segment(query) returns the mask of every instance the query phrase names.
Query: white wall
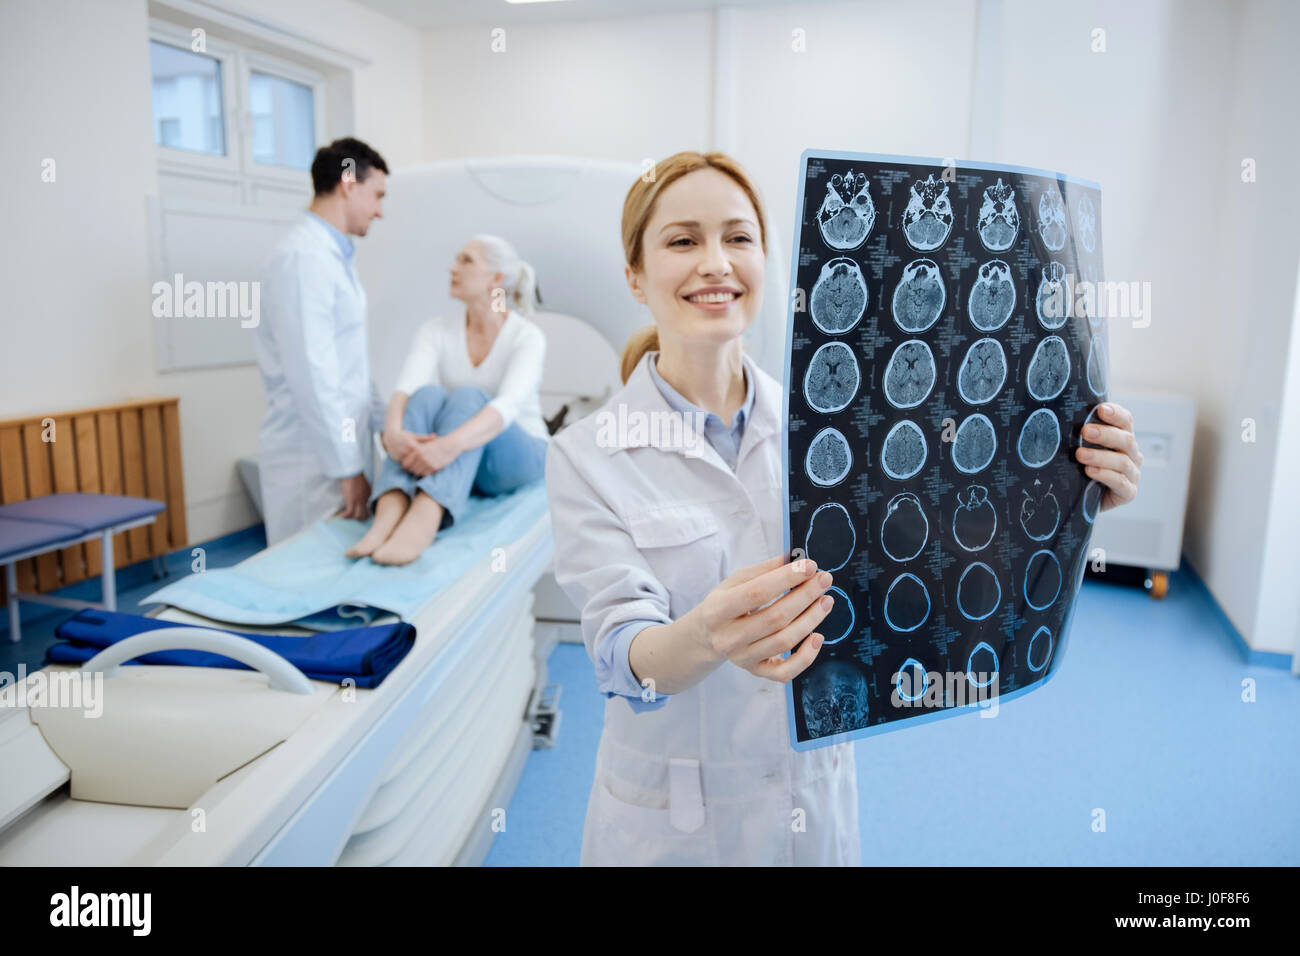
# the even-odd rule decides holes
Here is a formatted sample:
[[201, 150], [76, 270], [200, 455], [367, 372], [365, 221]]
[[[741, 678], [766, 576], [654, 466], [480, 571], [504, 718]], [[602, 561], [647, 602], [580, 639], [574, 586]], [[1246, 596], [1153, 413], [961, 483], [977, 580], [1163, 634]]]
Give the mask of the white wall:
[[487, 26], [425, 31], [423, 44], [425, 161], [457, 157], [554, 153], [634, 161], [695, 146], [710, 134], [712, 15], [703, 12], [673, 16], [617, 19], [508, 28], [504, 35], [505, 52], [492, 52], [493, 30]]
[[[1257, 649], [1290, 652], [1300, 589], [1272, 586], [1293, 575], [1300, 556], [1290, 541], [1295, 522], [1273, 521], [1268, 564], [1264, 544], [1270, 517], [1294, 519], [1296, 505], [1287, 505], [1277, 432], [1291, 325], [1298, 241], [1285, 227], [1294, 215], [1258, 216], [1270, 207], [1293, 210], [1298, 192], [1287, 179], [1288, 158], [1298, 154], [1292, 97], [1299, 86], [1290, 44], [1298, 34], [1296, 7], [1281, 0], [951, 0], [951, 2], [795, 4], [694, 14], [510, 28], [505, 53], [490, 53], [488, 27], [426, 31], [424, 57], [426, 158], [547, 151], [638, 160], [683, 149], [723, 148], [751, 170], [788, 254], [799, 156], [808, 147], [950, 156], [1062, 170], [1102, 183], [1106, 278], [1151, 283], [1150, 322], [1111, 321], [1112, 379], [1118, 391], [1126, 386], [1190, 393], [1199, 417], [1184, 551], [1235, 625]], [[1240, 158], [1255, 157], [1264, 172], [1258, 184], [1240, 183]], [[1260, 431], [1254, 446], [1239, 442], [1241, 417], [1256, 417]], [[1094, 28], [1105, 30], [1105, 52], [1094, 52]]]
[[[189, 534], [197, 542], [258, 521], [236, 476], [235, 459], [257, 451], [256, 435], [265, 406], [256, 366], [163, 374], [155, 373], [145, 197], [158, 191], [150, 119], [146, 0], [4, 0], [0, 15], [1, 156], [11, 178], [5, 187], [6, 227], [0, 241], [0, 259], [7, 296], [0, 367], [3, 378], [0, 417], [69, 410], [150, 395], [179, 395]], [[356, 134], [374, 143], [392, 164], [415, 162], [423, 150], [418, 33], [346, 0], [260, 0], [256, 14], [263, 22], [297, 24], [314, 38], [373, 61], [355, 74]], [[42, 159], [56, 159], [56, 182], [41, 182]]]
[[[1199, 310], [1195, 334], [1204, 342], [1199, 369], [1202, 397], [1196, 477], [1189, 506], [1189, 535], [1185, 550], [1235, 624], [1259, 650], [1289, 653], [1300, 649], [1300, 591], [1295, 582], [1300, 563], [1300, 502], [1294, 485], [1300, 473], [1300, 350], [1296, 288], [1300, 265], [1300, 237], [1292, 225], [1300, 220], [1300, 192], [1294, 171], [1300, 143], [1295, 98], [1300, 85], [1295, 43], [1300, 34], [1300, 6], [1286, 0], [1251, 0], [1241, 6], [1238, 26], [1213, 52], [1236, 65], [1226, 116], [1217, 123], [1218, 148], [1210, 153], [1216, 172], [1214, 195], [1218, 204], [1213, 261], [1205, 263], [1209, 310]], [[1242, 159], [1256, 160], [1256, 182], [1242, 182]], [[1255, 441], [1242, 441], [1244, 419], [1255, 421]]]

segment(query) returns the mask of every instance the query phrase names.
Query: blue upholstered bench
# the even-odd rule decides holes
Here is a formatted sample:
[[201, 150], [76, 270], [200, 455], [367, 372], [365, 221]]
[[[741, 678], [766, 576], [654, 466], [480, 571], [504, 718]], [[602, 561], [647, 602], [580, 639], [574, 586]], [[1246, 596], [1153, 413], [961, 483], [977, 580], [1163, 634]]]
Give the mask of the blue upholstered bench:
[[[93, 608], [116, 610], [116, 593], [113, 536], [122, 531], [151, 523], [166, 505], [155, 500], [127, 496], [87, 493], [61, 493], [29, 499], [0, 506], [0, 563], [5, 566], [6, 592], [9, 605], [10, 639], [15, 642], [21, 639], [19, 601], [27, 601], [72, 609]], [[96, 603], [48, 595], [20, 593], [17, 587], [16, 563], [20, 560], [96, 538], [100, 539], [102, 551], [102, 603]]]

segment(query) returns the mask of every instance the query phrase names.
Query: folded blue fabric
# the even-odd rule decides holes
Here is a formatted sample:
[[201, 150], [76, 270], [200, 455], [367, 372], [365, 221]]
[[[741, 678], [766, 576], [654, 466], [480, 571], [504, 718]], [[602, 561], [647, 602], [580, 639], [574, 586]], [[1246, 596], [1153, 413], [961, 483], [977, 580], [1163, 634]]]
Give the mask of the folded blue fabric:
[[[408, 653], [415, 641], [415, 627], [403, 622], [342, 630], [308, 636], [229, 632], [253, 641], [279, 654], [295, 665], [309, 678], [336, 683], [350, 677], [357, 687], [372, 688], [378, 685]], [[58, 626], [55, 633], [63, 642], [52, 645], [46, 652], [46, 663], [74, 663], [88, 660], [100, 651], [128, 637], [145, 631], [186, 625], [137, 615], [97, 610], [83, 610]], [[188, 650], [170, 650], [143, 655], [131, 663], [248, 669], [247, 665], [216, 653]]]
[[347, 630], [369, 625], [386, 612], [381, 609], [365, 605], [341, 604], [295, 620], [291, 623], [298, 627], [316, 631], [332, 631]]
[[341, 606], [368, 607], [390, 612], [405, 620], [468, 570], [526, 533], [548, 510], [544, 483], [538, 480], [508, 495], [493, 497], [472, 496], [451, 528], [441, 531], [419, 559], [406, 566], [382, 566], [367, 559], [348, 559], [344, 553], [368, 531], [369, 524], [340, 518], [317, 522], [300, 535], [232, 567], [189, 574], [142, 599], [141, 604], [164, 603], [219, 621], [241, 624], [270, 625], [291, 623], [328, 631], [346, 622], [347, 613], [324, 613]]

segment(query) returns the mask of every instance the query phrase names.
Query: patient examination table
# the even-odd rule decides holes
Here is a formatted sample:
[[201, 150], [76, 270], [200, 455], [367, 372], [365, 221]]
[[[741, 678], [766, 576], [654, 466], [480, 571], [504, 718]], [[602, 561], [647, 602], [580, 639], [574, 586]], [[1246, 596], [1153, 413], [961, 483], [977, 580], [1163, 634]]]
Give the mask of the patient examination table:
[[[162, 502], [128, 496], [86, 493], [58, 493], [0, 506], [0, 562], [5, 568], [11, 642], [21, 640], [20, 600], [73, 609], [92, 607], [116, 610], [116, 593], [113, 536], [120, 532], [151, 523], [165, 506]], [[101, 545], [102, 603], [81, 601], [52, 595], [29, 594], [18, 591], [16, 564], [20, 560], [98, 538]]]
[[[533, 644], [532, 589], [551, 561], [550, 516], [543, 510], [532, 516], [525, 530], [470, 565], [408, 618], [418, 634], [410, 651], [377, 687], [366, 689], [308, 680], [294, 694], [292, 673], [278, 684], [252, 669], [144, 665], [120, 667], [102, 679], [103, 714], [97, 718], [60, 708], [0, 707], [0, 865], [289, 865], [478, 864], [505, 823], [505, 810], [534, 739], [534, 723], [543, 707], [547, 649]], [[293, 627], [238, 627], [166, 606], [149, 615], [165, 621], [249, 632], [305, 633]], [[76, 665], [54, 664], [37, 674], [77, 671]]]

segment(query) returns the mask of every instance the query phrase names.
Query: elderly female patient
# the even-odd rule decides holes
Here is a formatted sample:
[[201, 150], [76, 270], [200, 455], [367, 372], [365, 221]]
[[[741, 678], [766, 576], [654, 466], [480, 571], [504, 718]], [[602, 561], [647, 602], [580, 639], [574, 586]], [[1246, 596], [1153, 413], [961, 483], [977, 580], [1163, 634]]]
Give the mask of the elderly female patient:
[[414, 562], [442, 528], [449, 527], [462, 512], [472, 488], [484, 495], [501, 495], [542, 478], [549, 437], [538, 398], [547, 342], [541, 330], [513, 306], [530, 315], [536, 287], [533, 269], [500, 237], [480, 235], [467, 242], [451, 266], [450, 295], [466, 304], [465, 314], [434, 318], [418, 330], [388, 406], [382, 440], [387, 454], [370, 500], [375, 514], [371, 529], [346, 554], [391, 566]]

